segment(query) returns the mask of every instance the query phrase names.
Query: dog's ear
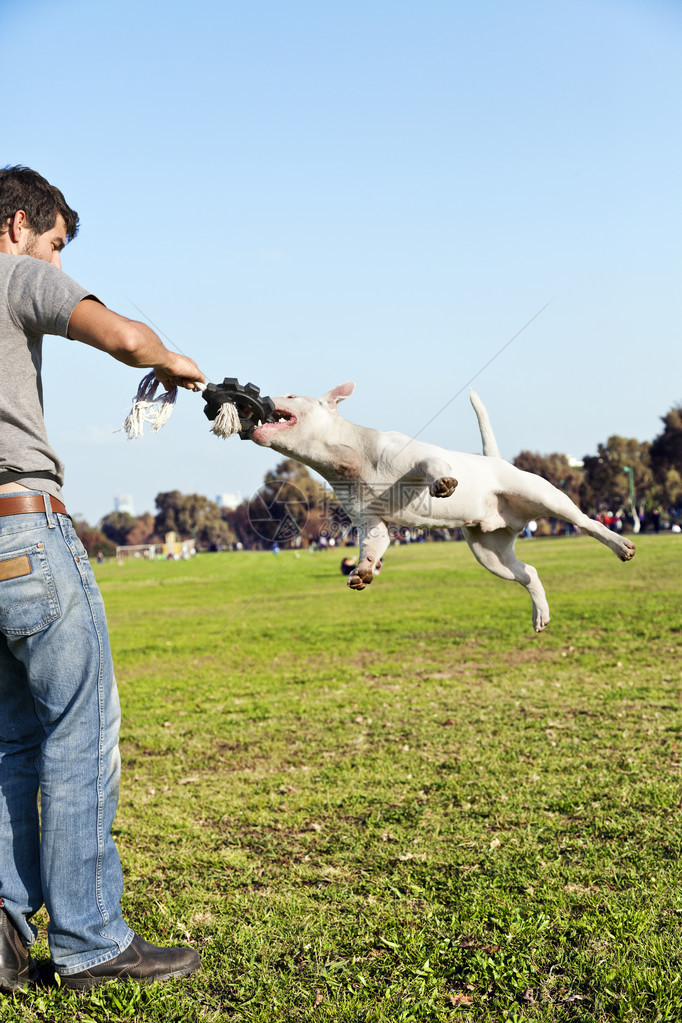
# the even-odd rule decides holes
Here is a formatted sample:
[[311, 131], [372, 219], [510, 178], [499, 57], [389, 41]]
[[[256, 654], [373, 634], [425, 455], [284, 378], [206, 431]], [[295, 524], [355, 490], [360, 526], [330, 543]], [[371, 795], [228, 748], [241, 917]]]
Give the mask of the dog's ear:
[[328, 404], [335, 410], [339, 402], [351, 396], [355, 388], [355, 382], [349, 382], [339, 385], [328, 392], [320, 400]]

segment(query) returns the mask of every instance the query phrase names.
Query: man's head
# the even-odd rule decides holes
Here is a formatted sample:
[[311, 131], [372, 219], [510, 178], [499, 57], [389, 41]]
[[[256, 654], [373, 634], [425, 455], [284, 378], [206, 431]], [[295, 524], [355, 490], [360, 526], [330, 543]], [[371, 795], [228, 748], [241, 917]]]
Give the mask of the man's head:
[[74, 238], [78, 230], [78, 214], [68, 206], [61, 191], [36, 172], [23, 166], [0, 168], [0, 243], [0, 251], [29, 255], [61, 266], [59, 254], [66, 243]]

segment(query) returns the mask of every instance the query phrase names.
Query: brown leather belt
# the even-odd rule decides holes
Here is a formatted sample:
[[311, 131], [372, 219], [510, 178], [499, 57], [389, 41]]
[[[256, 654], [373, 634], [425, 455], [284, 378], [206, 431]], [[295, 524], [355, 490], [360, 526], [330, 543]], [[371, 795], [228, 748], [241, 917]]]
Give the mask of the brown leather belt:
[[[34, 512], [45, 512], [45, 501], [42, 495], [32, 494], [16, 495], [5, 497], [0, 496], [0, 516], [20, 514], [26, 514]], [[53, 512], [67, 515], [66, 507], [61, 501], [46, 495]]]

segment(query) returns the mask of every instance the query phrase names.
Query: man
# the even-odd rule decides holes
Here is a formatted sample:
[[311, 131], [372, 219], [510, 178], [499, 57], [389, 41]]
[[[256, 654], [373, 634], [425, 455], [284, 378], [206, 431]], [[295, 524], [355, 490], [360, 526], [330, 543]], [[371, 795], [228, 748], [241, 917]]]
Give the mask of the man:
[[[37, 979], [29, 950], [37, 932], [29, 919], [44, 903], [49, 914], [48, 939], [54, 965], [64, 987], [84, 990], [111, 979], [161, 980], [190, 974], [200, 966], [199, 955], [190, 948], [157, 948], [135, 935], [121, 916], [122, 871], [111, 831], [118, 798], [120, 713], [103, 605], [87, 557], [61, 501], [64, 466], [48, 443], [42, 412], [41, 355], [42, 337], [46, 332], [84, 342], [133, 367], [152, 367], [161, 384], [197, 390], [206, 379], [193, 360], [168, 350], [148, 326], [113, 313], [61, 270], [61, 250], [78, 232], [78, 218], [58, 189], [27, 167], [0, 169], [0, 617], [0, 989], [14, 991]], [[40, 790], [40, 823], [36, 805]]]

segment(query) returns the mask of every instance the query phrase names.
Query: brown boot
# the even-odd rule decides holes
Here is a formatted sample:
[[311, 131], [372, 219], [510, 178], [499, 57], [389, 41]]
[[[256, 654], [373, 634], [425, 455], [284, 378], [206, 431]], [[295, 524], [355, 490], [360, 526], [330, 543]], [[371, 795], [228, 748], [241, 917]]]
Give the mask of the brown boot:
[[144, 983], [188, 976], [197, 970], [201, 964], [200, 956], [193, 949], [186, 947], [167, 948], [154, 946], [135, 935], [127, 949], [116, 957], [106, 962], [77, 973], [61, 976], [61, 986], [69, 989], [88, 990], [110, 981], [127, 980], [136, 980]]
[[38, 978], [38, 970], [22, 940], [21, 936], [7, 913], [2, 899], [0, 897], [0, 990], [4, 992], [13, 992], [19, 990], [25, 990], [28, 985], [36, 982]]

